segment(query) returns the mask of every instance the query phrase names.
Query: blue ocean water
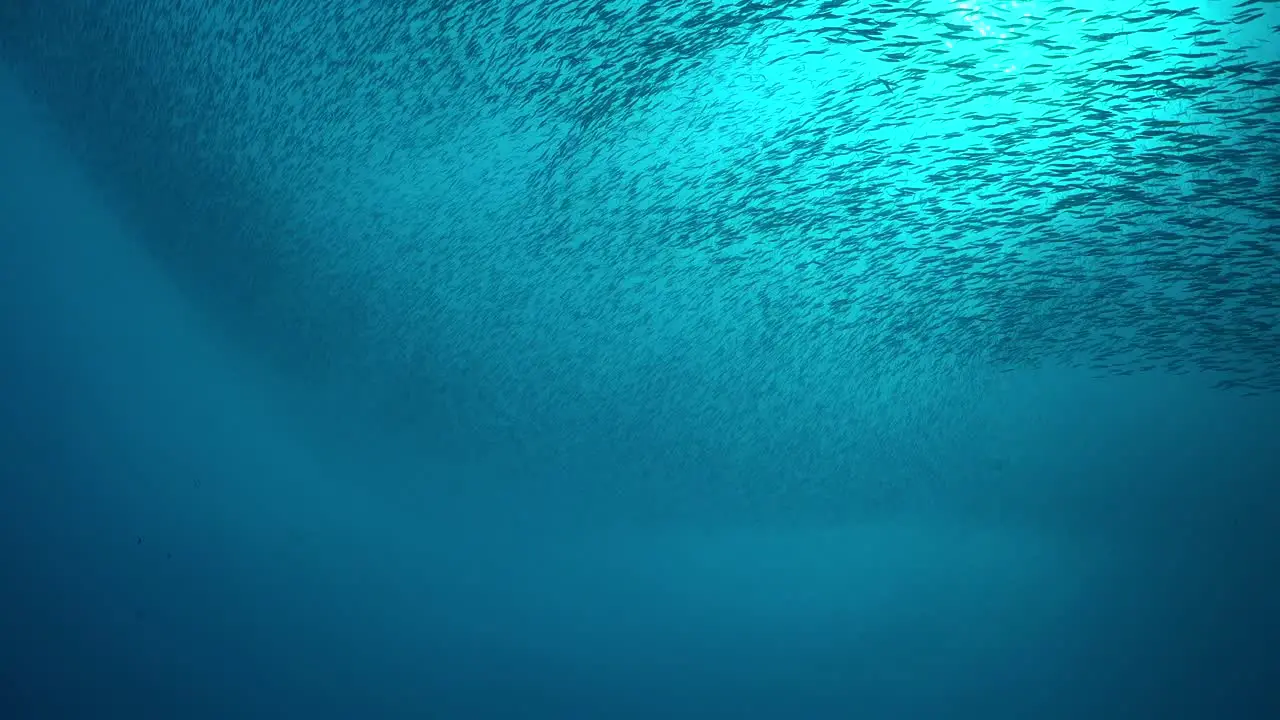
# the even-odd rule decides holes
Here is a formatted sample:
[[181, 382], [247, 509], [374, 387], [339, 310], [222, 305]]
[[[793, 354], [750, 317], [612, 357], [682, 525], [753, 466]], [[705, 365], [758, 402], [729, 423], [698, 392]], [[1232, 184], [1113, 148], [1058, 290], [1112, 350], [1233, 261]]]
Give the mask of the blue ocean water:
[[[1276, 66], [1273, 2], [1143, 19], [1166, 3], [1124, 9], [1025, 5], [786, 3], [275, 4], [47, 1], [0, 12], [0, 718], [1280, 718], [1280, 353], [1275, 330], [1280, 284], [1275, 186]], [[997, 66], [968, 68], [891, 35], [907, 10], [943, 34], [940, 47], [1009, 39]], [[866, 58], [805, 40], [802, 54], [785, 49], [801, 11], [864, 33]], [[1207, 68], [1138, 69], [1146, 41], [1109, 32], [1150, 34]], [[1013, 89], [952, 88], [937, 73], [1003, 78], [1039, 64], [1053, 69]], [[1030, 137], [1033, 117], [1067, 116], [1061, 147]], [[946, 165], [973, 152], [1006, 163], [978, 176]], [[1062, 198], [1113, 187], [1097, 217]], [[1079, 72], [1058, 56], [1107, 43]], [[1107, 26], [1091, 34], [1068, 27], [1087, 11]], [[1165, 117], [1194, 138], [1165, 141]], [[1123, 206], [1140, 192], [1152, 203], [1143, 214]], [[1018, 17], [1053, 20], [1017, 33]], [[832, 101], [832, 87], [870, 95]], [[839, 134], [857, 137], [836, 162]], [[1182, 250], [1201, 264], [1167, 265]]]

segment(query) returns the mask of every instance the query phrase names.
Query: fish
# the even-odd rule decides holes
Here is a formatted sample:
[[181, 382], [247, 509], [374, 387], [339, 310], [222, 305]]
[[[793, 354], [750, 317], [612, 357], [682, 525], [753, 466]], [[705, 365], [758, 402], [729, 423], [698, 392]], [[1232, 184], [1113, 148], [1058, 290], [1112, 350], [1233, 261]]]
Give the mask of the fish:
[[1280, 5], [1253, 1], [1226, 8], [1163, 0], [1103, 12], [1074, 2], [999, 4], [752, 0], [691, 5], [677, 0], [422, 1], [366, 6], [335, 2], [137, 2], [127, 10], [85, 1], [3, 11], [0, 50], [62, 118], [91, 169], [116, 189], [153, 251], [232, 329], [299, 374], [322, 378], [342, 367], [385, 379], [384, 403], [435, 417], [545, 418], [544, 428], [582, 427], [598, 403], [625, 398], [634, 421], [615, 423], [611, 442], [626, 444], [637, 423], [678, 412], [690, 425], [735, 422], [732, 432], [764, 448], [789, 426], [838, 437], [847, 431], [818, 405], [892, 412], [896, 388], [944, 387], [959, 373], [1063, 366], [1105, 377], [1194, 373], [1221, 393], [1272, 394], [1280, 391], [1280, 70], [1274, 43]]

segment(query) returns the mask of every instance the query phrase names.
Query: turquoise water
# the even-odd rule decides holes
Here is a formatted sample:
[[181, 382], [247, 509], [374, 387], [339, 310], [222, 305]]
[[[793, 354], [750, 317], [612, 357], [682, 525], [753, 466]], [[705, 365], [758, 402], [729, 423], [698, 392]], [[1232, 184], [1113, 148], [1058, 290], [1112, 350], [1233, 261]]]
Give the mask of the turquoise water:
[[1273, 3], [1185, 4], [601, 2], [339, 4], [48, 0], [0, 9], [0, 540], [0, 700], [6, 717], [642, 717], [881, 718], [1274, 717], [1280, 454], [1280, 247], [1278, 7]]

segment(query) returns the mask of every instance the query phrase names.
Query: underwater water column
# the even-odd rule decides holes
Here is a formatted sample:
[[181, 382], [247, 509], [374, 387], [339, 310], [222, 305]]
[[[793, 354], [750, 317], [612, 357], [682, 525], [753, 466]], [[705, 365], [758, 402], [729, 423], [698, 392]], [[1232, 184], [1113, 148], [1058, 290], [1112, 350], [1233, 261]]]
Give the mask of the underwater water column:
[[964, 4], [411, 3], [404, 6], [64, 1], [0, 9], [0, 203], [0, 542], [0, 703], [3, 717], [969, 717], [1273, 717], [1278, 555], [1276, 342], [1275, 65], [1271, 5], [1108, 7]]

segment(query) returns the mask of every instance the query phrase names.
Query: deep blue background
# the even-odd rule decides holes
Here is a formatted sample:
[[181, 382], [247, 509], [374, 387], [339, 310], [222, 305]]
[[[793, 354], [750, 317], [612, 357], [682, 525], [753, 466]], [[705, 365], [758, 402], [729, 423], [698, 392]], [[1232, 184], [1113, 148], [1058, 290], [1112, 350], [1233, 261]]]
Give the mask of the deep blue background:
[[[865, 442], [837, 472], [815, 460], [823, 441], [795, 419], [808, 387], [774, 389], [791, 404], [777, 431], [726, 410], [685, 417], [680, 388], [724, 383], [704, 361], [652, 365], [651, 394], [671, 387], [667, 417], [607, 382], [590, 349], [531, 350], [514, 342], [505, 365], [491, 356], [516, 329], [434, 341], [421, 375], [362, 358], [341, 314], [365, 312], [347, 298], [319, 293], [245, 245], [201, 246], [208, 278], [180, 257], [183, 218], [203, 218], [187, 233], [228, 232], [205, 207], [139, 213], [141, 169], [114, 187], [85, 158], [85, 132], [36, 97], [58, 94], [6, 70], [0, 76], [0, 710], [2, 718], [708, 717], [815, 718], [1279, 718], [1280, 398], [1210, 390], [1213, 378], [1159, 372], [1104, 378], [1058, 365], [913, 376], [874, 396], [892, 403], [824, 412]], [[505, 399], [484, 361], [549, 379], [548, 401]], [[422, 334], [480, 317], [439, 291], [431, 315], [395, 306]], [[396, 330], [378, 323], [367, 345], [384, 352]], [[234, 208], [263, 229], [276, 209]], [[784, 435], [764, 453], [734, 443]], [[531, 358], [587, 358], [549, 370]], [[177, 198], [189, 189], [156, 187], [156, 197]], [[288, 319], [311, 316], [320, 327], [296, 328]]]

